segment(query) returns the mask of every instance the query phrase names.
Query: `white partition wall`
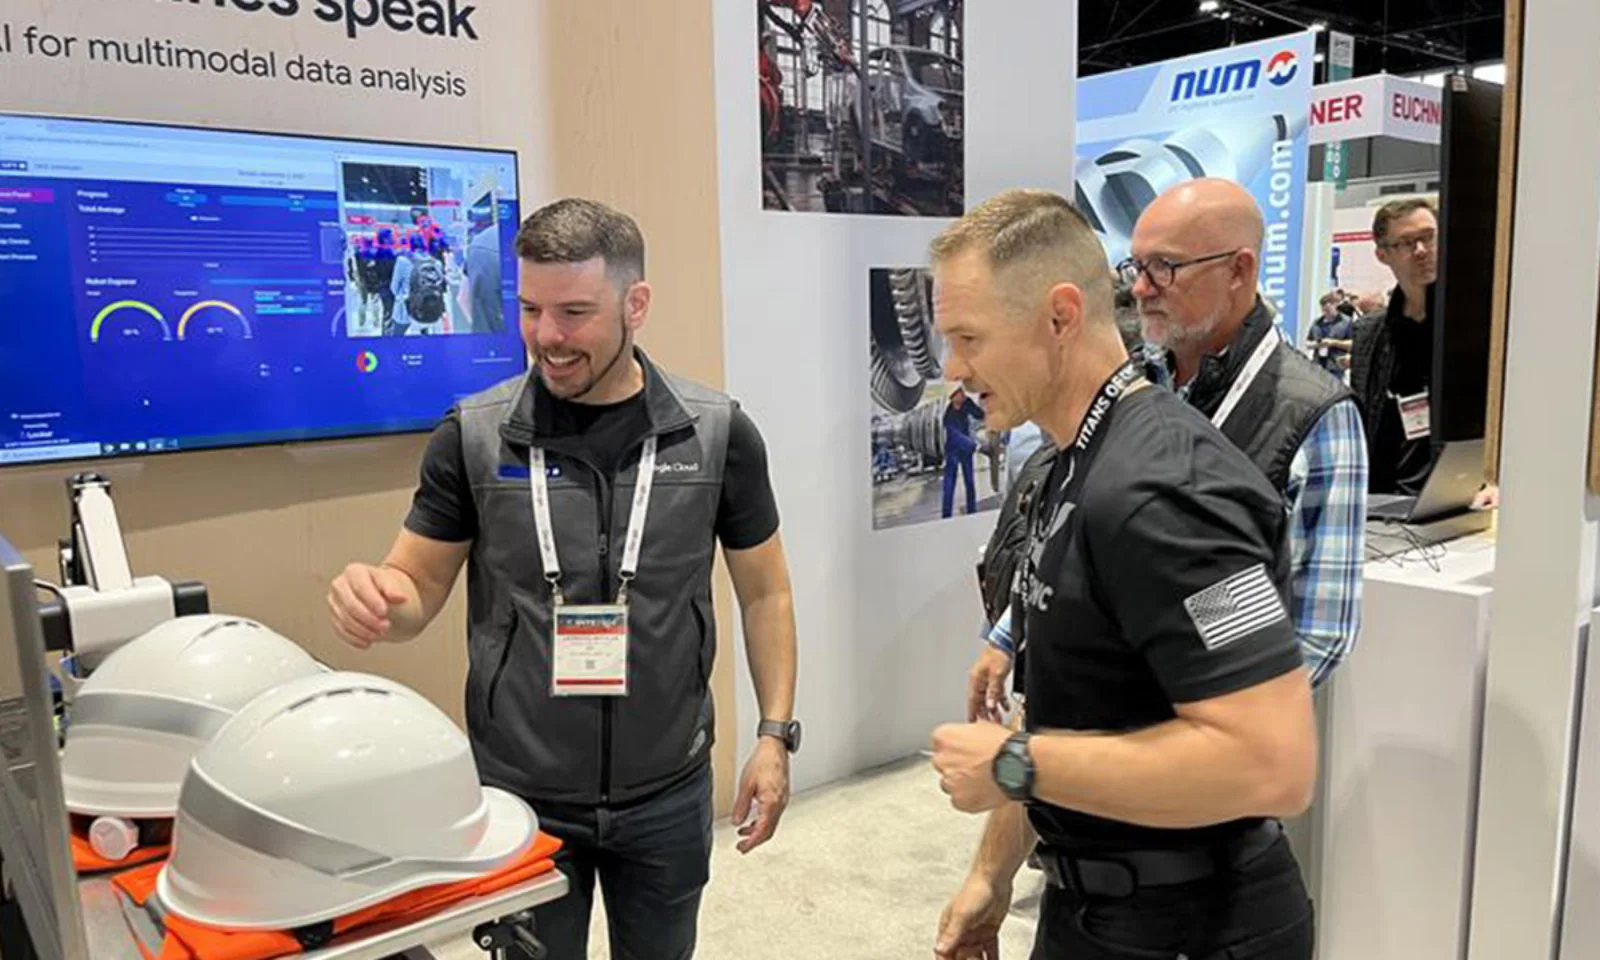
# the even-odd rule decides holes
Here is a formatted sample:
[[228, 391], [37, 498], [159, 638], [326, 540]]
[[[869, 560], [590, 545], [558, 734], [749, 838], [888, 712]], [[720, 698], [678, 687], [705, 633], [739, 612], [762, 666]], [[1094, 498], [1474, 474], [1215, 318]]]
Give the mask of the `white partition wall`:
[[[1574, 104], [1591, 102], [1597, 87], [1593, 71], [1581, 68], [1600, 46], [1600, 7], [1590, 0], [1541, 0], [1524, 4], [1520, 131], [1506, 368], [1499, 528], [1486, 690], [1485, 730], [1468, 960], [1544, 960], [1556, 954], [1561, 937], [1564, 856], [1572, 814], [1572, 759], [1577, 716], [1582, 631], [1594, 606], [1596, 533], [1585, 489], [1600, 259], [1600, 125], [1575, 120]], [[1592, 902], [1576, 906], [1576, 913], [1596, 910]]]
[[1600, 956], [1600, 898], [1600, 658], [1593, 654], [1592, 639], [1600, 634], [1600, 607], [1591, 612], [1588, 630], [1589, 640], [1579, 734], [1571, 832], [1565, 867], [1566, 883], [1560, 960], [1585, 960]]
[[[874, 530], [868, 366], [869, 269], [924, 265], [927, 245], [947, 218], [763, 211], [755, 3], [730, 0], [716, 4], [715, 34], [727, 383], [765, 433], [793, 576], [800, 638], [799, 717], [806, 723], [806, 743], [794, 766], [794, 785], [801, 790], [926, 748], [933, 726], [964, 715], [964, 674], [977, 652], [981, 610], [972, 567], [994, 521], [994, 512], [895, 529]], [[1045, 187], [1071, 196], [1077, 5], [1046, 0], [1009, 0], [1003, 3], [965, 3], [965, 196], [969, 205], [1006, 187]], [[740, 640], [740, 757], [752, 747], [757, 715]]]

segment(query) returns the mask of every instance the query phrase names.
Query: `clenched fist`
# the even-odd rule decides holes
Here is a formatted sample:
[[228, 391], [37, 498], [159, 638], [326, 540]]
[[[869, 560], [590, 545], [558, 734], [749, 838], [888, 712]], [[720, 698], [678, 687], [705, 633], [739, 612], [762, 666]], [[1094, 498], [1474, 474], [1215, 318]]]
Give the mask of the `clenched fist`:
[[410, 599], [415, 588], [404, 574], [394, 569], [353, 562], [332, 583], [328, 598], [334, 628], [343, 640], [358, 649], [368, 649], [372, 644], [391, 639], [392, 624], [391, 611], [404, 604]]

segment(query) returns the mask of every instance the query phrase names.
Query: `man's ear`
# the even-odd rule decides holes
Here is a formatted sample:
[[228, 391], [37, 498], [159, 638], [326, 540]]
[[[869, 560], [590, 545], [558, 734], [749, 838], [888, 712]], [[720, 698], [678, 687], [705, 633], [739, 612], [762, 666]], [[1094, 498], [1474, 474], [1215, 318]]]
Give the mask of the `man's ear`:
[[629, 328], [636, 330], [642, 326], [647, 318], [652, 297], [653, 290], [647, 282], [641, 281], [632, 285], [625, 294], [624, 305], [624, 315]]
[[1053, 333], [1058, 337], [1075, 337], [1081, 330], [1084, 323], [1084, 299], [1082, 291], [1077, 285], [1062, 283], [1051, 288], [1048, 297]]
[[1259, 274], [1260, 260], [1255, 251], [1250, 249], [1243, 249], [1235, 257], [1232, 264], [1235, 270], [1234, 281], [1236, 286], [1256, 287]]

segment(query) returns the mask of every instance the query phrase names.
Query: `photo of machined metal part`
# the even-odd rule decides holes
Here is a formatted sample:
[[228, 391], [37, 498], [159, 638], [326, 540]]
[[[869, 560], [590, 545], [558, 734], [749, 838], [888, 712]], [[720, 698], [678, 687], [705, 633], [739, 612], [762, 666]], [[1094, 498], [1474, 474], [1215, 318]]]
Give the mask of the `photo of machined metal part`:
[[1146, 206], [1162, 193], [1184, 181], [1212, 177], [1249, 185], [1275, 157], [1275, 145], [1282, 144], [1286, 150], [1306, 122], [1279, 114], [1223, 124], [1194, 126], [1174, 132], [1162, 139], [1130, 138], [1094, 155], [1081, 157], [1075, 166], [1076, 204], [1099, 234], [1113, 265], [1127, 256], [1133, 228]]
[[908, 412], [921, 401], [926, 383], [943, 377], [944, 344], [934, 325], [930, 275], [926, 269], [897, 268], [873, 271], [871, 301], [872, 329], [872, 387], [874, 399], [888, 411]]
[[898, 267], [869, 271], [869, 334], [872, 472], [874, 492], [874, 527], [880, 529], [996, 509], [1003, 480], [1005, 435], [988, 431], [979, 402], [966, 394], [959, 384], [944, 380], [946, 344], [934, 325], [931, 273], [926, 269]]

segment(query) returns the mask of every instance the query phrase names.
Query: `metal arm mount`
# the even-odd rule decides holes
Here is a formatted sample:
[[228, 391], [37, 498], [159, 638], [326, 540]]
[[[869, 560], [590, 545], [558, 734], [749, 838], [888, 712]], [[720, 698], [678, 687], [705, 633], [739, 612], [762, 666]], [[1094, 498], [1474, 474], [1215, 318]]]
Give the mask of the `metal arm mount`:
[[178, 616], [209, 612], [209, 602], [205, 585], [195, 582], [172, 583], [158, 576], [133, 577], [120, 525], [110, 494], [110, 482], [95, 473], [79, 473], [66, 481], [70, 514], [70, 538], [59, 542], [62, 586], [56, 600], [39, 606], [47, 650], [75, 653], [81, 669], [91, 669], [111, 651], [162, 622]]
[[510, 916], [479, 925], [473, 932], [473, 940], [482, 949], [490, 954], [493, 960], [518, 960], [507, 956], [507, 950], [517, 950], [528, 960], [548, 960], [548, 950], [536, 937], [534, 931], [534, 914], [532, 910], [525, 910]]

